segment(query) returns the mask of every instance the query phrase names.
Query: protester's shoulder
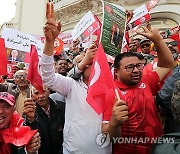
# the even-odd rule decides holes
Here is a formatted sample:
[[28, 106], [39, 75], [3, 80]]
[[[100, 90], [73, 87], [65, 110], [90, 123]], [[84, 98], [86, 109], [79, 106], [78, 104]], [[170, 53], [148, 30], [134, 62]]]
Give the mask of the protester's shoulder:
[[180, 141], [179, 143], [180, 138], [180, 134], [179, 132], [177, 133], [166, 134], [163, 136], [159, 137], [159, 141], [160, 140], [164, 142], [158, 142], [155, 144], [153, 146], [151, 150], [151, 154], [179, 154], [180, 152]]
[[180, 102], [179, 104], [180, 100], [180, 80], [177, 80], [174, 85], [174, 88], [172, 98], [171, 100], [172, 110], [174, 116], [177, 121], [180, 122], [180, 117], [179, 110], [176, 110], [180, 108]]
[[180, 65], [177, 65], [173, 70], [173, 74], [180, 74]]
[[158, 73], [154, 70], [149, 70], [147, 73], [142, 75], [142, 80], [147, 81], [155, 79], [159, 80], [159, 78]]
[[56, 110], [63, 110], [64, 112], [65, 108], [65, 103], [61, 101], [55, 100], [54, 100], [49, 97], [50, 98], [48, 98], [51, 104], [55, 109], [56, 107]]

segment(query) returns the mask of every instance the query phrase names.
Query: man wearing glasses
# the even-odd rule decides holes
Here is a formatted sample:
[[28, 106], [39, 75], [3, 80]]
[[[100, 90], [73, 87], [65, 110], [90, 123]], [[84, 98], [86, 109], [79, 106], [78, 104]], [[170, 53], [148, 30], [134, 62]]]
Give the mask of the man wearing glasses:
[[29, 82], [27, 79], [27, 71], [25, 70], [21, 70], [17, 71], [14, 75], [14, 79], [16, 86], [17, 84], [17, 89], [18, 95], [16, 99], [16, 110], [21, 116], [22, 114], [22, 113], [24, 102], [25, 99], [30, 97], [30, 93]]
[[[150, 153], [151, 148], [153, 143], [152, 140], [153, 139], [163, 135], [163, 129], [159, 119], [158, 114], [152, 93], [157, 93], [156, 88], [158, 84], [173, 67], [174, 66], [173, 59], [172, 55], [164, 41], [156, 29], [149, 29], [144, 26], [144, 33], [139, 33], [142, 35], [150, 39], [154, 43], [157, 50], [158, 62], [158, 67], [156, 67], [154, 71], [150, 71], [147, 75], [142, 75], [144, 65], [137, 54], [129, 52], [120, 54], [116, 57], [114, 63], [116, 79], [115, 82], [119, 92], [120, 99], [127, 103], [118, 103], [118, 101], [115, 103], [115, 94], [114, 90], [110, 91], [106, 96], [107, 107], [103, 114], [103, 118], [102, 131], [105, 133], [109, 133], [110, 137], [121, 137], [121, 143], [116, 142], [113, 147], [113, 154], [132, 154], [146, 154]], [[114, 138], [112, 138], [114, 142]]]
[[153, 61], [154, 57], [154, 55], [156, 55], [155, 51], [151, 51], [151, 42], [148, 38], [144, 38], [140, 41], [139, 45], [140, 43], [140, 46], [141, 52], [147, 61], [148, 63], [152, 61]]

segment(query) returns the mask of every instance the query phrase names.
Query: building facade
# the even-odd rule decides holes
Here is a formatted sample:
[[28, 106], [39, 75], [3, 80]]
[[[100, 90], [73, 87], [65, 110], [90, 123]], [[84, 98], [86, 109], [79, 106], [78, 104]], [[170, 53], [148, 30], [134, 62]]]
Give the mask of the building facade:
[[[14, 19], [9, 23], [4, 24], [2, 27], [10, 27], [26, 33], [39, 35], [43, 34], [42, 28], [45, 22], [45, 15], [46, 3], [48, 0], [38, 0], [38, 2], [35, 0], [17, 0], [16, 5], [16, 15]], [[100, 0], [49, 0], [54, 2], [55, 6], [55, 10], [57, 19], [61, 20], [62, 26], [62, 31], [70, 32], [81, 18], [90, 10], [95, 14], [101, 19], [102, 17], [102, 5]], [[159, 28], [164, 29], [170, 28], [180, 24], [180, 0], [159, 0], [157, 6], [151, 10], [151, 18], [152, 16], [151, 23], [152, 25]], [[109, 2], [115, 3], [124, 7], [128, 10], [133, 10], [144, 4], [148, 3], [149, 0], [106, 0]]]

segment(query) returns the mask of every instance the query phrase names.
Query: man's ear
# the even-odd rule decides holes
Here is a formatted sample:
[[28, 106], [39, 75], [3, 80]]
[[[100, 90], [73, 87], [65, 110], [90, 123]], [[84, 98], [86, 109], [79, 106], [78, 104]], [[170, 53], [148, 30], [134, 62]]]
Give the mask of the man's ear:
[[114, 79], [117, 79], [117, 77], [119, 73], [118, 74], [119, 70], [119, 69], [114, 68]]
[[119, 70], [119, 69], [114, 68], [114, 74], [117, 75]]

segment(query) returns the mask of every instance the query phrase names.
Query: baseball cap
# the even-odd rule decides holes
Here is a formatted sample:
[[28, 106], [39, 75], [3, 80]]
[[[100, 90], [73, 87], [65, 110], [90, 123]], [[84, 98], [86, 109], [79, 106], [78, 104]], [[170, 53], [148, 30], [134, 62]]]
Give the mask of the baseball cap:
[[17, 68], [22, 69], [25, 67], [26, 67], [24, 63], [22, 62], [18, 62], [18, 64], [16, 66]]
[[0, 92], [0, 100], [4, 100], [5, 101], [12, 106], [15, 104], [15, 97], [12, 95], [6, 92]]
[[151, 41], [147, 38], [144, 38], [138, 43], [141, 44], [144, 42], [149, 41], [149, 42]]

